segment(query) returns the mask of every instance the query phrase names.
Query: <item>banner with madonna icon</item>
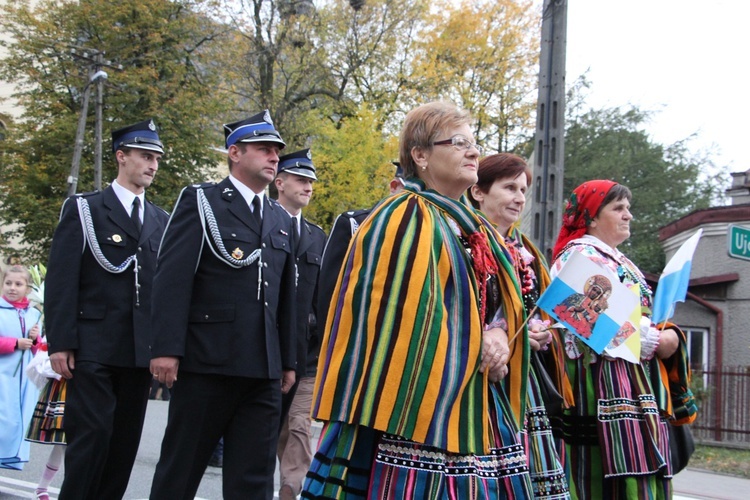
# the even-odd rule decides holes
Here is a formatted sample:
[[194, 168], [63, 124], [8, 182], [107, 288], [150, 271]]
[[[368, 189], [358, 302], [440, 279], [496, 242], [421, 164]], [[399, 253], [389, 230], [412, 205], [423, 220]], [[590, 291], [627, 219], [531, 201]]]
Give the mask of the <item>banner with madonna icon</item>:
[[[626, 342], [632, 335], [638, 333], [638, 323], [633, 324], [631, 319], [640, 316], [640, 305], [638, 296], [632, 292], [608, 269], [579, 253], [573, 253], [539, 299], [536, 304], [561, 323], [597, 353], [601, 354], [605, 348], [612, 349], [631, 342]], [[631, 354], [625, 353], [617, 357], [632, 358]]]

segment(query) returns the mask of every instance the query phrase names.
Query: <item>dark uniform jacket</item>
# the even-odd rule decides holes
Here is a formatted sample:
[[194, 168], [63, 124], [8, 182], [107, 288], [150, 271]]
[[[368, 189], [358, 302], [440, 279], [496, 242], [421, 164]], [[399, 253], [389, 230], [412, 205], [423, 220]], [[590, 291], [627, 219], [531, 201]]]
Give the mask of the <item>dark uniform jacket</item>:
[[[247, 202], [226, 177], [219, 185], [210, 183], [187, 187], [182, 191], [169, 222], [160, 250], [154, 285], [153, 307], [155, 335], [151, 357], [174, 356], [181, 358], [180, 369], [196, 373], [206, 373], [269, 379], [281, 378], [283, 370], [296, 369], [296, 349], [293, 326], [295, 319], [295, 268], [291, 248], [291, 220], [285, 210], [276, 202], [265, 197], [262, 230], [257, 224]], [[248, 259], [256, 248], [261, 250], [260, 267], [258, 261], [246, 266], [230, 264], [227, 254], [238, 260]], [[203, 216], [199, 211], [198, 190], [204, 193], [207, 204], [202, 206]]]
[[[77, 195], [67, 199], [63, 206], [59, 223], [54, 233], [45, 281], [45, 301], [46, 329], [50, 353], [71, 350], [75, 351], [76, 360], [89, 361], [120, 367], [148, 367], [150, 359], [151, 325], [151, 282], [154, 275], [159, 244], [169, 217], [164, 210], [149, 202], [146, 206], [141, 236], [111, 186], [100, 192]], [[132, 262], [122, 273], [116, 274], [104, 269], [92, 252], [92, 245], [85, 241], [78, 206], [78, 198], [86, 199], [90, 208], [92, 232], [104, 258], [114, 266], [119, 266], [131, 256], [137, 256], [139, 289], [136, 294], [136, 280]]]
[[328, 316], [329, 308], [340, 271], [354, 232], [373, 210], [369, 208], [353, 211], [348, 211], [341, 214], [335, 220], [327, 241], [325, 247], [318, 286], [318, 323], [320, 331], [324, 330]]
[[319, 226], [309, 223], [302, 216], [300, 234], [295, 253], [298, 271], [297, 312], [296, 330], [298, 334], [297, 341], [297, 378], [315, 376], [320, 343], [318, 337], [317, 312], [317, 288], [323, 251], [326, 241], [326, 236], [324, 232]]

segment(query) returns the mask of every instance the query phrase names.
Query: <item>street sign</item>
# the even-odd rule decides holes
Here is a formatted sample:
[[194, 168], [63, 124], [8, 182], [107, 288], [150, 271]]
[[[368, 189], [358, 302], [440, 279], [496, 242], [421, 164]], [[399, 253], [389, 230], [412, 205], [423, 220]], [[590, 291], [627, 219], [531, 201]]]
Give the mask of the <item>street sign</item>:
[[750, 228], [734, 225], [728, 225], [728, 252], [730, 257], [748, 260], [750, 260]]

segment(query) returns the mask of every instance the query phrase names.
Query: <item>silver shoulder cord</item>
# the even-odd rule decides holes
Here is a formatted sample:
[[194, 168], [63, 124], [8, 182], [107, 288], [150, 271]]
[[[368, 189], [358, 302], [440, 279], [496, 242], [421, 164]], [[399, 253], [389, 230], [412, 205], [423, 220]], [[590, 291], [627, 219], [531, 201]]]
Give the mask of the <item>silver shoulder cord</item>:
[[[209, 247], [216, 257], [224, 262], [231, 267], [239, 269], [254, 264], [257, 260], [258, 270], [258, 293], [257, 297], [260, 301], [262, 286], [262, 267], [261, 248], [256, 249], [245, 259], [237, 259], [231, 256], [227, 251], [223, 243], [218, 226], [211, 206], [206, 197], [202, 188], [198, 188], [197, 193], [198, 209], [205, 239], [209, 243]], [[209, 233], [215, 245], [210, 245]]]
[[129, 267], [131, 263], [134, 263], [133, 269], [135, 280], [136, 306], [139, 306], [140, 302], [139, 291], [140, 287], [139, 280], [139, 268], [136, 254], [130, 256], [120, 265], [116, 266], [109, 261], [103, 253], [97, 240], [88, 202], [85, 198], [81, 197], [76, 199], [84, 237], [84, 247], [88, 244], [97, 263], [106, 271], [115, 274], [119, 274], [125, 271]]

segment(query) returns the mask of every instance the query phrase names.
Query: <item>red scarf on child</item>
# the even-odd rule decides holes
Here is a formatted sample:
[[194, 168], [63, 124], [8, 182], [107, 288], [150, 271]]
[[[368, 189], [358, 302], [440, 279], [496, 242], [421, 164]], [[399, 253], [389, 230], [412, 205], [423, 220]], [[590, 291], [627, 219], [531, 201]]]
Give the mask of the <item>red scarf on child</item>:
[[23, 297], [23, 298], [17, 301], [12, 301], [5, 296], [3, 294], [2, 298], [12, 306], [17, 309], [21, 310], [22, 309], [27, 309], [29, 306], [29, 300], [27, 297]]

